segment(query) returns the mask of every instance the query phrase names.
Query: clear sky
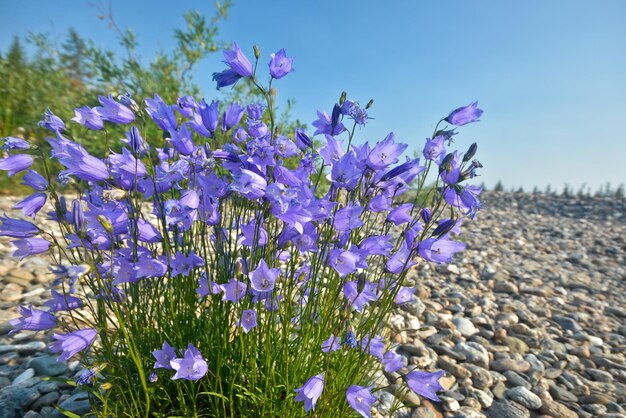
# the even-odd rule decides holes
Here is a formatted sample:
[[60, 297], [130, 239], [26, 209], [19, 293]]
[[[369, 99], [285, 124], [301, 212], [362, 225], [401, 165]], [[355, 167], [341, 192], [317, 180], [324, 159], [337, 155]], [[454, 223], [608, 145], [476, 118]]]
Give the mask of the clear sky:
[[[227, 21], [220, 25], [220, 41], [236, 41], [251, 58], [253, 43], [259, 46], [266, 62], [270, 53], [284, 47], [293, 58], [296, 71], [277, 83], [280, 99], [296, 98], [293, 115], [310, 124], [317, 109], [329, 111], [343, 89], [364, 105], [372, 97], [376, 102], [370, 113], [375, 118], [357, 137], [374, 142], [392, 131], [413, 150], [420, 149], [438, 119], [454, 108], [476, 100], [485, 111], [481, 122], [461, 128], [456, 144], [463, 149], [476, 140], [479, 144], [478, 158], [484, 165], [482, 180], [490, 187], [500, 179], [506, 187], [543, 188], [548, 184], [560, 190], [566, 183], [577, 189], [585, 184], [594, 190], [606, 182], [626, 184], [626, 134], [622, 125], [626, 118], [626, 0], [528, 0], [521, 2], [491, 0], [391, 1], [369, 0], [331, 1], [252, 1], [236, 0]], [[0, 0], [0, 50], [5, 52], [14, 35], [26, 35], [29, 31], [49, 33], [52, 39], [62, 43], [70, 26], [103, 47], [118, 48], [115, 34], [100, 19], [96, 0], [31, 0], [23, 2]], [[110, 0], [118, 26], [132, 28], [137, 35], [143, 59], [149, 61], [158, 49], [172, 49], [174, 29], [183, 25], [183, 11], [193, 9], [213, 16], [213, 1]], [[223, 69], [220, 54], [214, 54], [199, 66], [195, 76], [207, 98], [218, 98], [210, 73]]]

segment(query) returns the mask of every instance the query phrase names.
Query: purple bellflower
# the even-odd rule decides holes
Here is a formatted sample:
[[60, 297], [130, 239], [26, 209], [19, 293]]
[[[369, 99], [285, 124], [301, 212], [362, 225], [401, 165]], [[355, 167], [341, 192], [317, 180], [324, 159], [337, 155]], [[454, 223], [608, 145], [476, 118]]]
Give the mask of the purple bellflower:
[[257, 327], [257, 314], [255, 310], [249, 309], [242, 312], [242, 317], [240, 321], [240, 325], [243, 329], [246, 334], [253, 328]]
[[30, 143], [21, 138], [13, 137], [7, 137], [2, 139], [3, 144], [0, 149], [7, 151], [14, 150], [26, 150], [30, 148]]
[[20, 257], [20, 261], [21, 260], [28, 256], [32, 255], [39, 254], [46, 252], [50, 248], [51, 244], [50, 242], [44, 239], [40, 238], [25, 238], [17, 240], [11, 242], [16, 248], [12, 256], [16, 257]]
[[246, 284], [235, 279], [231, 279], [227, 284], [220, 285], [221, 289], [225, 292], [222, 300], [234, 302], [237, 302], [245, 296], [247, 290], [247, 286]]
[[127, 124], [132, 122], [135, 118], [133, 113], [129, 108], [113, 99], [110, 93], [108, 97], [102, 96], [98, 96], [100, 104], [102, 105], [95, 108], [98, 114], [105, 120], [117, 124]]
[[376, 144], [368, 156], [367, 161], [368, 166], [374, 170], [381, 170], [385, 169], [390, 165], [398, 162], [398, 158], [404, 151], [407, 148], [408, 144], [398, 144], [394, 142], [394, 133], [389, 133], [387, 137], [382, 141]]
[[438, 380], [446, 373], [442, 370], [432, 373], [415, 370], [406, 375], [407, 384], [412, 391], [433, 401], [440, 401], [436, 394], [436, 392], [444, 389]]
[[383, 356], [382, 363], [386, 372], [389, 373], [395, 372], [401, 369], [404, 365], [404, 357], [392, 350], [388, 350]]
[[49, 349], [53, 352], [62, 352], [60, 356], [58, 357], [57, 362], [66, 361], [76, 354], [88, 348], [94, 341], [97, 335], [97, 330], [90, 328], [80, 330], [66, 334], [54, 334], [53, 337], [56, 341], [50, 345]]
[[274, 288], [274, 284], [280, 273], [280, 268], [274, 268], [270, 269], [266, 263], [265, 260], [261, 259], [256, 269], [249, 274], [251, 287], [254, 291], [259, 292], [271, 292]]
[[156, 360], [153, 368], [159, 368], [172, 369], [170, 361], [176, 358], [176, 352], [174, 348], [170, 346], [166, 340], [163, 344], [161, 349], [152, 351], [152, 354]]
[[101, 116], [95, 108], [91, 108], [87, 106], [74, 109], [75, 115], [72, 120], [84, 126], [89, 129], [94, 130], [102, 130], [104, 127], [104, 122]]
[[170, 360], [170, 365], [176, 372], [172, 379], [173, 380], [180, 379], [196, 381], [205, 376], [208, 371], [208, 366], [206, 362], [199, 351], [190, 343], [185, 351], [183, 359], [177, 358]]
[[321, 395], [324, 388], [324, 378], [323, 374], [319, 374], [308, 379], [306, 383], [299, 388], [294, 390], [298, 393], [294, 399], [296, 401], [303, 401], [304, 405], [305, 411], [308, 412], [315, 409], [315, 406], [318, 400]]
[[346, 399], [351, 408], [361, 416], [365, 418], [371, 418], [371, 408], [376, 399], [371, 393], [371, 387], [352, 385], [346, 390]]
[[63, 294], [51, 289], [52, 299], [45, 302], [44, 305], [49, 307], [51, 312], [59, 311], [63, 311], [76, 309], [82, 306], [82, 304], [79, 298], [68, 294]]
[[38, 126], [46, 128], [53, 132], [59, 132], [57, 131], [63, 132], [66, 128], [64, 122], [57, 116], [53, 114], [49, 108], [48, 108], [44, 114], [42, 120], [38, 124]]
[[50, 329], [56, 326], [57, 320], [54, 315], [46, 311], [34, 308], [31, 306], [27, 308], [22, 306], [20, 309], [20, 313], [22, 317], [15, 319], [9, 321], [10, 325], [14, 327], [9, 333], [10, 334], [25, 330], [33, 331], [37, 331]]
[[445, 235], [440, 238], [429, 238], [421, 242], [418, 249], [420, 256], [424, 259], [439, 264], [451, 262], [455, 253], [465, 250], [466, 245], [465, 243], [450, 240], [448, 236]]
[[333, 352], [338, 350], [341, 348], [340, 339], [337, 335], [337, 337], [333, 334], [331, 334], [329, 338], [322, 343], [322, 352], [327, 353]]
[[16, 238], [27, 238], [32, 237], [40, 232], [39, 228], [30, 222], [22, 220], [9, 218], [5, 215], [4, 217], [0, 216], [0, 236], [6, 236]]
[[284, 49], [280, 49], [277, 53], [270, 55], [271, 59], [269, 63], [269, 68], [270, 74], [274, 79], [279, 79], [291, 72], [294, 71], [292, 67], [293, 62], [293, 58], [288, 58]]
[[452, 111], [444, 120], [449, 123], [456, 126], [462, 126], [474, 122], [479, 121], [480, 116], [482, 115], [483, 111], [477, 107], [477, 102], [473, 102], [468, 105], [463, 107], [458, 108]]
[[233, 45], [232, 49], [223, 51], [224, 59], [224, 63], [226, 64], [241, 77], [251, 77], [253, 74], [253, 69], [252, 65], [248, 59], [243, 53], [236, 42]]
[[25, 154], [14, 154], [16, 155], [11, 155], [5, 158], [0, 159], [0, 169], [8, 172], [8, 177], [15, 175], [15, 174], [28, 169], [33, 163], [33, 157], [29, 155]]
[[21, 209], [25, 216], [29, 216], [35, 218], [36, 215], [45, 204], [47, 199], [47, 195], [42, 192], [36, 192], [18, 203], [12, 208], [17, 209]]

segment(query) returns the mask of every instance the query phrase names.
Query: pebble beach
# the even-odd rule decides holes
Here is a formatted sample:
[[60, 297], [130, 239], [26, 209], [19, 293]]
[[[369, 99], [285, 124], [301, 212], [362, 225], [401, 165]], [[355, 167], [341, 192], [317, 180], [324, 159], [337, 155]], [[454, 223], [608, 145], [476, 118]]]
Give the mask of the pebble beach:
[[[407, 276], [408, 285], [415, 287], [418, 299], [396, 309], [388, 321], [394, 349], [406, 359], [407, 368], [398, 374], [380, 374], [373, 377], [388, 388], [375, 393], [378, 399], [371, 416], [413, 418], [461, 417], [524, 418], [626, 417], [626, 200], [612, 197], [555, 196], [541, 194], [490, 192], [483, 196], [485, 207], [472, 222], [463, 224], [461, 238], [468, 246], [451, 264], [439, 266], [420, 262]], [[11, 257], [12, 249], [8, 239], [0, 236], [0, 418], [25, 417], [63, 417], [53, 406], [58, 405], [79, 415], [89, 411], [89, 401], [84, 393], [69, 385], [46, 377], [75, 378], [83, 372], [77, 362], [59, 363], [47, 347], [51, 337], [49, 333], [20, 332], [11, 336], [8, 321], [19, 316], [19, 305], [42, 306], [50, 297], [51, 276], [46, 257], [30, 257], [21, 262]], [[432, 371], [442, 369], [446, 372], [441, 382], [446, 390], [440, 393], [441, 403], [431, 402], [400, 389], [400, 375], [414, 368]], [[11, 213], [11, 207], [21, 198], [0, 196], [0, 213]], [[39, 220], [45, 229], [53, 225]]]

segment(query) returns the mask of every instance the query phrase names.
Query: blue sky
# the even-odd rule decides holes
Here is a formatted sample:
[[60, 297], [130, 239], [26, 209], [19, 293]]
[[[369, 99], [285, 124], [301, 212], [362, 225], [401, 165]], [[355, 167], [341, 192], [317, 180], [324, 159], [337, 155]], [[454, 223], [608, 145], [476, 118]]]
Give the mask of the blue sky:
[[[461, 128], [455, 144], [463, 150], [472, 142], [479, 142], [478, 158], [483, 164], [482, 179], [489, 187], [501, 179], [506, 187], [543, 188], [548, 184], [560, 191], [566, 183], [577, 189], [585, 184], [594, 190], [604, 183], [626, 183], [626, 135], [621, 125], [626, 116], [626, 1], [529, 0], [522, 2], [505, 2], [493, 0], [391, 1], [358, 0], [346, 1], [236, 1], [227, 21], [220, 25], [220, 40], [237, 42], [252, 57], [251, 45], [258, 44], [266, 62], [270, 53], [284, 47], [294, 59], [295, 72], [277, 83], [280, 99], [296, 98], [293, 116], [310, 123], [317, 109], [330, 109], [343, 89], [350, 97], [364, 104], [372, 97], [375, 101], [369, 125], [358, 133], [358, 140], [374, 142], [392, 131], [413, 150], [420, 149], [438, 119], [453, 109], [477, 99], [485, 112], [480, 122]], [[46, 32], [60, 44], [71, 26], [100, 45], [118, 49], [115, 33], [98, 16], [97, 2], [77, 0], [0, 2], [0, 49], [5, 52], [14, 35], [26, 35], [29, 31]], [[148, 62], [158, 49], [169, 50], [173, 44], [172, 30], [183, 25], [183, 11], [193, 9], [213, 16], [214, 9], [212, 1], [165, 2], [153, 0], [129, 1], [112, 0], [112, 9], [119, 27], [132, 27], [140, 42], [142, 58]], [[198, 67], [195, 76], [207, 98], [219, 97], [209, 76], [223, 67], [220, 54], [213, 54]]]

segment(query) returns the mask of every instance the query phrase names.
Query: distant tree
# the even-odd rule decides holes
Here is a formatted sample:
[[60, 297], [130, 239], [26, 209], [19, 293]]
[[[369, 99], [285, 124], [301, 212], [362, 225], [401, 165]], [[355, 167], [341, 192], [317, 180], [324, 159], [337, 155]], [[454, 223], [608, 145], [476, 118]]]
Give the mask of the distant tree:
[[536, 186], [534, 186], [532, 193], [533, 195], [537, 195], [541, 193], [538, 187]]
[[624, 184], [620, 184], [617, 188], [615, 192], [614, 196], [619, 199], [624, 199], [625, 197], [625, 188]]
[[60, 55], [61, 63], [67, 76], [80, 85], [76, 87], [83, 86], [92, 80], [94, 73], [93, 66], [89, 60], [88, 49], [86, 41], [79, 36], [78, 32], [73, 28], [69, 28], [67, 40], [63, 43]]
[[497, 192], [502, 192], [504, 191], [504, 187], [501, 181], [499, 180], [496, 184], [494, 188], [494, 191]]
[[567, 184], [565, 184], [562, 192], [562, 196], [569, 197], [573, 196], [572, 195], [572, 192], [569, 185]]

